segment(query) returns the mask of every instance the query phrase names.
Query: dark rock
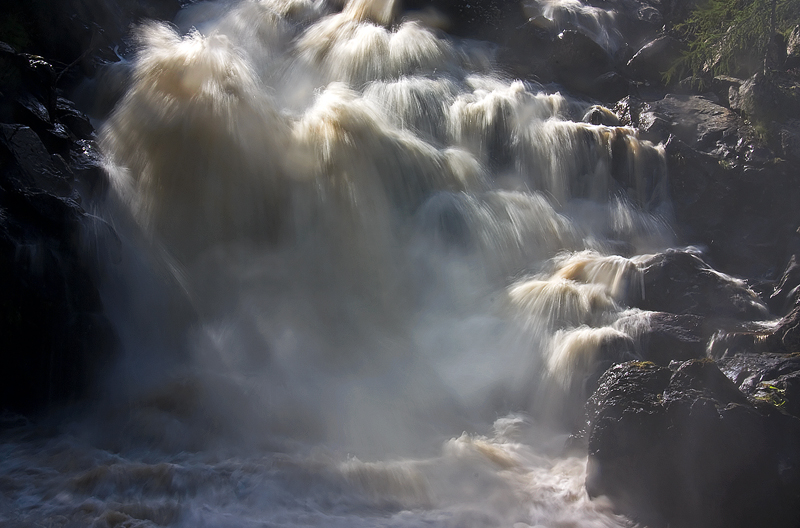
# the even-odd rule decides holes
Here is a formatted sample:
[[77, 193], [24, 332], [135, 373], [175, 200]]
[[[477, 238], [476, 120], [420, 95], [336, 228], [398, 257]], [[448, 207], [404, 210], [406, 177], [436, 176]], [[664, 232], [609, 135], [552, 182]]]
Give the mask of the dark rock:
[[716, 359], [731, 357], [740, 354], [753, 354], [760, 353], [762, 349], [763, 338], [761, 333], [754, 331], [732, 331], [718, 330], [709, 342], [709, 357]]
[[781, 126], [779, 126], [780, 142], [780, 151], [782, 156], [789, 160], [796, 162], [800, 161], [800, 119], [789, 119]]
[[[0, 353], [4, 367], [0, 372], [0, 408], [18, 412], [33, 413], [86, 396], [97, 374], [104, 368], [117, 345], [116, 334], [104, 313], [95, 275], [96, 259], [106, 250], [111, 261], [119, 240], [108, 224], [86, 214], [79, 204], [80, 197], [73, 188], [75, 176], [86, 177], [91, 171], [87, 145], [76, 144], [68, 162], [60, 155], [49, 151], [34, 130], [27, 126], [2, 124], [0, 128], [0, 292], [0, 332], [4, 344]], [[65, 133], [65, 141], [74, 142], [74, 136]], [[90, 163], [100, 164], [96, 156]]]
[[667, 35], [662, 35], [644, 45], [627, 63], [627, 68], [635, 79], [656, 84], [664, 84], [664, 75], [681, 56], [685, 48], [678, 40]]
[[800, 219], [800, 213], [794, 205], [798, 198], [797, 175], [788, 163], [774, 160], [768, 163], [758, 162], [754, 167], [748, 153], [755, 152], [757, 144], [746, 143], [747, 129], [732, 129], [728, 137], [744, 136], [729, 153], [734, 158], [720, 158], [723, 147], [727, 148], [724, 130], [722, 148], [718, 140], [717, 147], [708, 154], [692, 148], [672, 135], [665, 144], [670, 190], [680, 240], [706, 247], [708, 256], [717, 267], [739, 275], [752, 277], [775, 276], [793, 252], [792, 245]]
[[796, 306], [793, 310], [783, 317], [764, 339], [766, 349], [771, 352], [786, 353], [800, 353], [800, 306]]
[[768, 123], [772, 121], [782, 122], [790, 118], [800, 118], [800, 83], [792, 76], [779, 72], [771, 72], [767, 74], [758, 73], [745, 81], [731, 99], [730, 104], [732, 109], [739, 111], [753, 121], [759, 123]]
[[549, 67], [555, 74], [556, 81], [560, 83], [570, 90], [583, 93], [592, 93], [595, 89], [594, 83], [602, 75], [610, 71], [612, 67], [611, 58], [606, 51], [589, 37], [582, 33], [574, 30], [566, 30], [561, 32], [553, 42], [550, 55], [548, 59]]
[[5, 27], [14, 27], [4, 37], [9, 39], [8, 44], [21, 51], [43, 56], [61, 65], [59, 74], [64, 80], [64, 75], [79, 77], [92, 74], [98, 57], [109, 61], [118, 60], [114, 48], [121, 44], [131, 25], [150, 19], [172, 20], [181, 5], [179, 0], [118, 0], [111, 2], [103, 0], [87, 0], [79, 2], [53, 2], [49, 0], [32, 0], [13, 3], [4, 11]]
[[3, 189], [0, 195], [0, 288], [3, 292], [0, 308], [0, 332], [4, 340], [2, 355], [4, 366], [0, 374], [0, 406], [19, 412], [31, 412], [85, 396], [95, 376], [106, 364], [116, 345], [116, 335], [102, 312], [103, 308], [89, 261], [82, 251], [81, 243], [84, 214], [76, 202], [41, 192], [21, 194]]
[[711, 80], [710, 89], [719, 99], [722, 104], [730, 108], [730, 101], [731, 93], [733, 93], [735, 97], [741, 85], [745, 81], [733, 77], [725, 76], [716, 76]]
[[586, 487], [590, 496], [608, 495], [618, 510], [650, 526], [679, 526], [689, 528], [732, 528], [768, 525], [786, 527], [796, 526], [800, 518], [800, 453], [796, 441], [800, 428], [800, 421], [767, 404], [750, 400], [710, 360], [695, 360], [676, 365], [675, 371], [651, 363], [631, 362], [614, 366], [601, 378], [599, 387], [587, 404], [589, 456]]
[[602, 125], [615, 127], [621, 125], [620, 119], [609, 109], [599, 105], [594, 105], [586, 112], [582, 121], [596, 125]]
[[744, 321], [763, 319], [768, 315], [766, 309], [757, 296], [744, 282], [715, 271], [694, 252], [685, 250], [670, 250], [652, 256], [639, 264], [643, 277], [644, 295], [634, 306], [647, 310], [677, 314], [691, 314], [709, 317], [739, 319]]
[[[671, 133], [692, 148], [702, 152], [710, 153], [719, 159], [733, 159], [743, 154], [745, 145], [754, 142], [752, 130], [735, 113], [705, 97], [688, 95], [668, 95], [661, 100], [644, 104], [637, 120], [653, 139], [666, 141]], [[651, 124], [659, 122], [659, 127]]]
[[800, 299], [800, 266], [797, 262], [795, 255], [792, 255], [788, 264], [781, 277], [768, 296], [767, 302], [771, 312], [780, 315], [786, 315], [793, 307], [797, 306]]
[[443, 25], [442, 29], [453, 35], [491, 41], [497, 43], [502, 43], [510, 31], [524, 24], [527, 19], [524, 15], [521, 4], [513, 0], [478, 0], [467, 2], [452, 0], [435, 0], [431, 1], [413, 0], [404, 0], [403, 5], [404, 9], [412, 11], [427, 9], [433, 9], [442, 15]]
[[71, 187], [66, 175], [59, 171], [46, 148], [33, 130], [26, 126], [0, 124], [0, 165], [8, 178], [14, 181], [18, 187], [27, 189], [36, 188], [61, 196], [68, 196], [71, 192]]
[[552, 82], [554, 78], [554, 73], [550, 68], [548, 61], [553, 40], [557, 32], [553, 23], [542, 15], [526, 21], [523, 25], [509, 29], [504, 40], [499, 55], [500, 60], [520, 78], [535, 78], [540, 82]]
[[75, 104], [71, 101], [62, 97], [58, 97], [56, 105], [57, 116], [57, 120], [69, 129], [75, 137], [84, 140], [93, 138], [95, 131], [88, 117], [82, 112], [76, 108]]
[[756, 355], [748, 354], [743, 354], [732, 357], [717, 360], [720, 370], [738, 386], [739, 390], [751, 398], [767, 402], [792, 415], [800, 418], [800, 355], [767, 354]]
[[632, 315], [617, 321], [616, 326], [624, 328], [632, 327], [631, 333], [636, 336], [636, 349], [638, 357], [646, 361], [650, 361], [662, 366], [667, 366], [673, 361], [683, 361], [702, 358], [706, 356], [706, 343], [710, 337], [705, 318], [696, 315], [686, 314], [681, 315], [662, 312], [649, 312], [644, 320], [640, 315]]
[[590, 82], [590, 86], [586, 92], [589, 96], [602, 102], [607, 103], [618, 101], [628, 95], [630, 91], [630, 82], [625, 77], [614, 71], [610, 71], [602, 74]]

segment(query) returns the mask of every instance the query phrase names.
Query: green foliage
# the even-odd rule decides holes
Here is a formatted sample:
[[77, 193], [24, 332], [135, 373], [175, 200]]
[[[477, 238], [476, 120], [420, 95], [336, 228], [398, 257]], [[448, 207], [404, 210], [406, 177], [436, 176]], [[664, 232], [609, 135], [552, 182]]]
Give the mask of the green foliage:
[[675, 26], [674, 30], [688, 42], [689, 49], [664, 76], [669, 82], [690, 73], [695, 80], [704, 74], [719, 75], [743, 73], [752, 74], [753, 70], [763, 65], [771, 40], [775, 34], [790, 31], [800, 20], [800, 0], [706, 0], [697, 7], [687, 19]]

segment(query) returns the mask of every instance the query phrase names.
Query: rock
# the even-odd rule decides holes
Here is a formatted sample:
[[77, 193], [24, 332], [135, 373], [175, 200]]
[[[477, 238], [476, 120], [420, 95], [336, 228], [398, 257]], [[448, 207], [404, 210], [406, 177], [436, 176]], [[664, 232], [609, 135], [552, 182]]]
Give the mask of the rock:
[[615, 71], [610, 71], [600, 75], [591, 82], [589, 87], [586, 92], [589, 96], [604, 103], [609, 103], [617, 101], [628, 95], [630, 91], [630, 81]]
[[717, 364], [722, 372], [738, 386], [739, 390], [751, 398], [767, 402], [796, 417], [800, 418], [800, 356], [768, 353], [756, 355], [750, 354], [743, 354], [717, 360]]
[[648, 312], [644, 318], [639, 314], [635, 314], [622, 318], [615, 323], [616, 327], [628, 329], [628, 333], [635, 336], [635, 349], [639, 358], [663, 366], [667, 366], [673, 361], [683, 361], [702, 358], [706, 356], [706, 344], [711, 335], [705, 318], [696, 315], [686, 314], [681, 315], [663, 312]]
[[[0, 124], [0, 292], [0, 331], [4, 345], [0, 351], [4, 367], [0, 371], [0, 408], [18, 412], [33, 413], [81, 398], [88, 394], [97, 375], [107, 364], [117, 345], [116, 333], [104, 314], [99, 292], [96, 259], [107, 258], [113, 261], [119, 240], [111, 227], [98, 218], [87, 215], [79, 204], [81, 199], [74, 186], [76, 175], [82, 179], [91, 175], [102, 181], [99, 153], [90, 151], [91, 141], [77, 140], [65, 127], [65, 140], [73, 148], [67, 162], [61, 155], [49, 150], [32, 128], [18, 124]], [[65, 100], [57, 106], [79, 120], [79, 114], [71, 111]]]
[[0, 159], [4, 160], [3, 167], [5, 177], [13, 181], [16, 186], [21, 189], [40, 189], [62, 197], [68, 196], [71, 192], [71, 188], [68, 176], [58, 169], [46, 148], [33, 130], [25, 126], [0, 124]]
[[556, 81], [560, 83], [570, 90], [583, 93], [590, 93], [594, 91], [594, 82], [602, 75], [610, 71], [612, 64], [611, 58], [606, 51], [589, 37], [579, 31], [571, 30], [566, 30], [561, 32], [553, 42], [550, 56], [548, 58], [549, 67], [555, 74]]
[[798, 305], [798, 300], [800, 300], [800, 264], [797, 263], [796, 256], [792, 255], [788, 264], [781, 277], [777, 282], [767, 298], [767, 302], [771, 312], [780, 315], [787, 315], [792, 308]]
[[731, 99], [731, 108], [737, 110], [755, 122], [764, 124], [773, 121], [783, 122], [790, 118], [800, 118], [800, 83], [794, 78], [786, 73], [776, 72], [771, 72], [768, 74], [758, 73], [745, 81]]
[[548, 61], [553, 40], [557, 33], [555, 25], [548, 19], [542, 16], [538, 16], [527, 21], [521, 25], [508, 30], [499, 53], [500, 60], [509, 67], [519, 78], [535, 78], [540, 82], [552, 82], [554, 78], [554, 73], [550, 68]]
[[[800, 220], [800, 213], [794, 205], [798, 199], [798, 176], [789, 163], [773, 160], [767, 163], [753, 161], [751, 154], [756, 152], [757, 144], [748, 144], [744, 137], [730, 153], [734, 158], [720, 158], [722, 147], [713, 148], [709, 154], [692, 148], [672, 135], [665, 144], [670, 191], [679, 237], [688, 243], [702, 245], [715, 267], [741, 276], [756, 277], [776, 276], [793, 251], [792, 246]], [[729, 137], [748, 134], [746, 130], [731, 131]]]
[[636, 307], [650, 311], [667, 312], [674, 314], [690, 314], [718, 318], [728, 318], [748, 321], [767, 318], [768, 312], [757, 296], [744, 282], [716, 271], [703, 261], [696, 252], [685, 250], [669, 250], [650, 257], [638, 263], [643, 275], [644, 293], [641, 300], [635, 303]]
[[764, 346], [769, 352], [788, 353], [800, 353], [800, 306], [795, 306], [795, 308], [780, 320], [776, 326], [768, 333], [764, 339]]
[[731, 93], [733, 93], [735, 97], [741, 85], [744, 81], [740, 79], [728, 76], [716, 76], [712, 79], [710, 87], [712, 91], [719, 99], [723, 105], [730, 107], [730, 101]]
[[[685, 95], [668, 95], [661, 100], [643, 104], [637, 120], [653, 140], [666, 141], [671, 134], [692, 148], [712, 155], [719, 159], [735, 159], [745, 154], [746, 146], [756, 142], [751, 128], [735, 113], [703, 96]], [[655, 128], [650, 122], [656, 122], [661, 125]]]
[[681, 56], [685, 48], [679, 41], [669, 35], [661, 35], [641, 47], [627, 63], [627, 68], [635, 79], [658, 85], [664, 84], [664, 75]]
[[779, 126], [781, 155], [794, 162], [800, 161], [800, 119], [789, 119], [781, 126]]
[[800, 25], [797, 25], [792, 31], [787, 39], [785, 67], [788, 69], [800, 66]]
[[651, 526], [679, 526], [687, 528], [734, 528], [756, 526], [794, 527], [800, 520], [800, 453], [796, 440], [800, 431], [800, 421], [767, 403], [750, 400], [709, 360], [693, 360], [675, 365], [674, 370], [644, 362], [630, 362], [614, 366], [602, 376], [598, 388], [587, 404], [588, 459], [586, 488], [590, 496], [607, 495], [619, 511]]
[[497, 43], [502, 43], [510, 31], [524, 24], [527, 19], [524, 15], [521, 3], [511, 0], [477, 0], [466, 2], [451, 0], [435, 0], [431, 1], [413, 0], [404, 0], [403, 9], [410, 11], [420, 11], [424, 9], [431, 9], [441, 14], [442, 28], [449, 33], [457, 36], [491, 41]]
[[586, 112], [583, 118], [584, 122], [596, 125], [602, 125], [615, 127], [622, 125], [617, 115], [607, 108], [599, 105], [594, 105]]
[[0, 332], [3, 336], [4, 344], [1, 354], [4, 367], [0, 373], [0, 407], [18, 412], [34, 412], [85, 396], [96, 376], [106, 365], [116, 346], [116, 335], [104, 314], [90, 260], [82, 250], [86, 217], [81, 208], [72, 200], [30, 190], [20, 193], [6, 179], [0, 186], [0, 288], [3, 292], [0, 308]]
[[180, 0], [88, 0], [74, 3], [54, 2], [47, 0], [31, 0], [11, 4], [4, 12], [4, 27], [11, 29], [4, 36], [12, 47], [27, 53], [43, 56], [67, 67], [61, 74], [76, 79], [84, 75], [91, 76], [99, 58], [108, 61], [119, 60], [114, 48], [121, 45], [131, 26], [147, 19], [172, 20], [181, 5]]

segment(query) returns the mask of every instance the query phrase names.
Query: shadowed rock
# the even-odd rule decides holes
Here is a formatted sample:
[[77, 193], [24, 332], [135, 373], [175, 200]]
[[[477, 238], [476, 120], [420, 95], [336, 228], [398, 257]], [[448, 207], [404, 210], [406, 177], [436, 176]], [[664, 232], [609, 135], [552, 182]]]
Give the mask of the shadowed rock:
[[587, 404], [589, 458], [586, 486], [590, 496], [607, 495], [619, 510], [651, 526], [678, 526], [688, 528], [732, 528], [756, 526], [794, 527], [800, 519], [800, 453], [795, 440], [800, 432], [800, 421], [764, 401], [750, 400], [710, 360], [694, 360], [675, 365], [673, 370], [649, 363], [631, 362], [612, 367], [601, 379], [599, 387]]
[[715, 271], [694, 252], [683, 250], [670, 250], [651, 257], [640, 264], [643, 275], [644, 296], [635, 305], [641, 309], [678, 314], [692, 314], [720, 318], [729, 318], [743, 320], [764, 319], [767, 315], [767, 311], [755, 293], [743, 282]]

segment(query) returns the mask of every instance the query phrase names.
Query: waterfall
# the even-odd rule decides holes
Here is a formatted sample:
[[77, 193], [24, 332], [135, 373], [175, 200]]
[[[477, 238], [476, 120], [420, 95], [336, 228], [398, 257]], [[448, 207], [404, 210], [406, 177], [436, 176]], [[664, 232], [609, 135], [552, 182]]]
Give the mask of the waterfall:
[[[586, 460], [561, 454], [565, 427], [556, 416], [565, 392], [576, 390], [609, 341], [623, 342], [632, 355], [635, 338], [614, 322], [629, 315], [630, 300], [642, 294], [636, 256], [673, 243], [663, 147], [638, 139], [635, 129], [584, 123], [590, 104], [504, 75], [495, 67], [493, 49], [479, 42], [451, 38], [417, 20], [405, 20], [392, 1], [243, 0], [194, 3], [183, 9], [173, 25], [151, 22], [138, 27], [130, 85], [99, 133], [114, 194], [101, 213], [121, 228], [132, 253], [143, 252], [103, 292], [123, 338], [123, 357], [108, 375], [107, 400], [90, 420], [94, 448], [65, 437], [47, 446], [56, 459], [68, 451], [94, 461], [92, 469], [65, 470], [49, 485], [69, 489], [44, 501], [54, 516], [69, 509], [81, 520], [115, 525], [137, 518], [145, 525], [194, 526], [629, 526], [601, 499], [590, 502], [583, 489]], [[138, 320], [172, 321], [179, 346]], [[177, 317], [169, 295], [184, 296], [190, 315]], [[34, 456], [18, 444], [15, 457]]]

